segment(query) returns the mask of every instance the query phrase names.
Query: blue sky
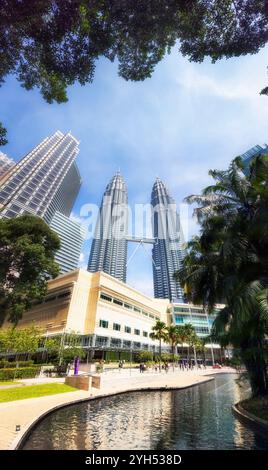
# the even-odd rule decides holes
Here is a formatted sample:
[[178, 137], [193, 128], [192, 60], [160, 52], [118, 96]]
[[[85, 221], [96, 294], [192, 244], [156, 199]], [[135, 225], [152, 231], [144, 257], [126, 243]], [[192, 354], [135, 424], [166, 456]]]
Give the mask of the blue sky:
[[[45, 103], [38, 90], [27, 92], [11, 77], [0, 89], [0, 119], [8, 129], [9, 144], [0, 149], [17, 160], [22, 157], [45, 137], [58, 129], [64, 132], [71, 131], [80, 141], [80, 152], [77, 161], [82, 176], [83, 184], [73, 211], [74, 217], [79, 218], [81, 206], [86, 203], [99, 204], [106, 184], [119, 167], [128, 186], [129, 202], [132, 207], [136, 203], [149, 203], [152, 185], [157, 175], [161, 177], [179, 205], [188, 194], [197, 193], [210, 182], [207, 172], [212, 168], [222, 169], [227, 167], [231, 159], [258, 143], [268, 142], [268, 98], [258, 93], [268, 82], [266, 66], [267, 47], [257, 55], [225, 60], [212, 64], [208, 60], [200, 64], [195, 64], [180, 56], [176, 49], [157, 66], [152, 78], [140, 83], [127, 82], [117, 76], [117, 66], [103, 59], [98, 62], [94, 83], [86, 86], [74, 85], [68, 89], [69, 102], [61, 105]], [[140, 249], [128, 266], [128, 283], [148, 294], [152, 294], [152, 272], [150, 258]], [[88, 241], [84, 246], [81, 265], [86, 265], [90, 246]], [[188, 235], [196, 234], [198, 227], [190, 218]], [[129, 246], [129, 257], [135, 247]]]

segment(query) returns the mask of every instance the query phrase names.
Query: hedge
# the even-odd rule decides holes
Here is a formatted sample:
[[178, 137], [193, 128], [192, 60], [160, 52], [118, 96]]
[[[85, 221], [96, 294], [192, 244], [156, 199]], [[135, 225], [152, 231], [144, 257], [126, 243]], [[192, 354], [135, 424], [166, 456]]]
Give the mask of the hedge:
[[10, 368], [0, 369], [0, 381], [6, 381], [16, 379], [31, 378], [35, 378], [40, 372], [40, 367], [36, 367], [32, 366], [33, 367], [12, 368]]
[[1, 360], [0, 361], [0, 369], [5, 368], [15, 368], [18, 363], [18, 367], [29, 367], [33, 365], [34, 363], [34, 361], [33, 360], [17, 361], [11, 361], [13, 362], [3, 359]]

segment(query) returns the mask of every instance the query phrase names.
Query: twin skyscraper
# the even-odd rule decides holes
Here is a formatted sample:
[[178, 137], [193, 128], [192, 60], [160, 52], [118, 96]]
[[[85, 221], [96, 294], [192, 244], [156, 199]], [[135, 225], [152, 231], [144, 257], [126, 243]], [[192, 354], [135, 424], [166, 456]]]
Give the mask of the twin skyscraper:
[[152, 261], [154, 288], [154, 297], [183, 301], [183, 290], [173, 274], [180, 269], [184, 254], [183, 243], [183, 237], [175, 202], [168, 192], [163, 182], [158, 177], [153, 186], [151, 197], [151, 213], [152, 235], [151, 239], [128, 235], [128, 200], [127, 187], [122, 176], [119, 171], [108, 184], [104, 193], [97, 221], [88, 264], [89, 272], [103, 271], [126, 283], [127, 255], [128, 242], [149, 243], [153, 245], [152, 252]]
[[[70, 132], [65, 134], [58, 131], [46, 138], [17, 163], [0, 152], [0, 218], [12, 218], [25, 214], [32, 214], [43, 218], [60, 237], [61, 247], [55, 258], [59, 264], [61, 274], [77, 269], [83, 241], [83, 231], [80, 225], [69, 217], [81, 185], [81, 178], [75, 161], [79, 150], [79, 142]], [[103, 271], [126, 283], [127, 259], [128, 242], [152, 245], [152, 263], [155, 297], [183, 301], [183, 292], [179, 283], [174, 277], [174, 273], [179, 270], [184, 255], [180, 220], [176, 210], [176, 205], [162, 181], [157, 177], [152, 190], [150, 211], [151, 237], [134, 237], [128, 233], [129, 212], [127, 188], [122, 176], [119, 171], [112, 179], [106, 188], [99, 211], [87, 269], [91, 272]]]

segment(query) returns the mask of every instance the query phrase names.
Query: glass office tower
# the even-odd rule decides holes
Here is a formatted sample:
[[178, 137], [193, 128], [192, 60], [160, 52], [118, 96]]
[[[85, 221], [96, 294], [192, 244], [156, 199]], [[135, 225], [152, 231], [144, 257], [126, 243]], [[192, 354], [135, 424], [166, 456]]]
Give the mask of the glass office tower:
[[103, 271], [126, 283], [127, 242], [126, 238], [128, 229], [128, 217], [127, 206], [128, 200], [126, 184], [121, 174], [118, 172], [112, 179], [106, 188], [102, 201], [97, 221], [88, 264], [88, 271], [91, 272]]
[[182, 302], [184, 297], [179, 281], [174, 279], [174, 273], [180, 269], [184, 254], [182, 232], [180, 222], [179, 214], [177, 213], [175, 201], [170, 196], [164, 184], [158, 177], [153, 186], [151, 197], [152, 213], [152, 231], [155, 241], [152, 252], [153, 264], [154, 297], [158, 298], [166, 298], [172, 301]]
[[242, 160], [244, 164], [244, 169], [243, 171], [245, 175], [248, 175], [249, 173], [249, 166], [251, 161], [255, 156], [263, 154], [268, 154], [268, 145], [264, 143], [264, 147], [257, 145], [253, 147], [241, 155]]
[[79, 142], [69, 133], [65, 134], [58, 131], [51, 136], [45, 139], [15, 165], [8, 174], [8, 178], [3, 178], [0, 182], [0, 217], [14, 217], [26, 213], [31, 213], [39, 216], [49, 223], [56, 211], [58, 210], [66, 215], [69, 215], [81, 185], [80, 177], [74, 162], [79, 150], [78, 149]]
[[69, 272], [76, 269], [78, 267], [80, 255], [83, 243], [85, 236], [85, 232], [80, 224], [74, 221], [57, 211], [56, 211], [50, 223], [50, 227], [57, 233], [60, 239], [61, 245], [55, 256], [55, 260], [60, 266], [60, 272], [61, 274]]
[[[75, 160], [78, 153], [78, 142], [70, 133], [64, 134], [58, 131], [45, 139], [17, 163], [9, 164], [8, 172], [5, 172], [0, 180], [0, 217], [11, 218], [27, 213], [42, 217], [58, 235], [61, 241], [61, 249], [56, 253], [55, 260], [59, 263], [61, 274], [77, 268], [84, 236], [80, 225], [68, 218], [70, 214], [81, 185], [81, 178]], [[6, 164], [6, 159], [1, 158]]]

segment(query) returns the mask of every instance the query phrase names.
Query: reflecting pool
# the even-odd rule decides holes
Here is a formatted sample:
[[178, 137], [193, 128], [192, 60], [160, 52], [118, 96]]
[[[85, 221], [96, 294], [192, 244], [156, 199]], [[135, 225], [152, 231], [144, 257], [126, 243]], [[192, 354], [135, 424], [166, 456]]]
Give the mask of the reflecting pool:
[[231, 405], [242, 399], [246, 392], [236, 383], [236, 376], [232, 374], [216, 375], [215, 380], [187, 389], [174, 391], [136, 392], [109, 397], [74, 405], [58, 410], [41, 421], [33, 431], [24, 445], [22, 449], [48, 449], [91, 450], [104, 449], [108, 450], [117, 449], [146, 449], [150, 450], [181, 449], [268, 449], [268, 441], [242, 424], [232, 414]]

